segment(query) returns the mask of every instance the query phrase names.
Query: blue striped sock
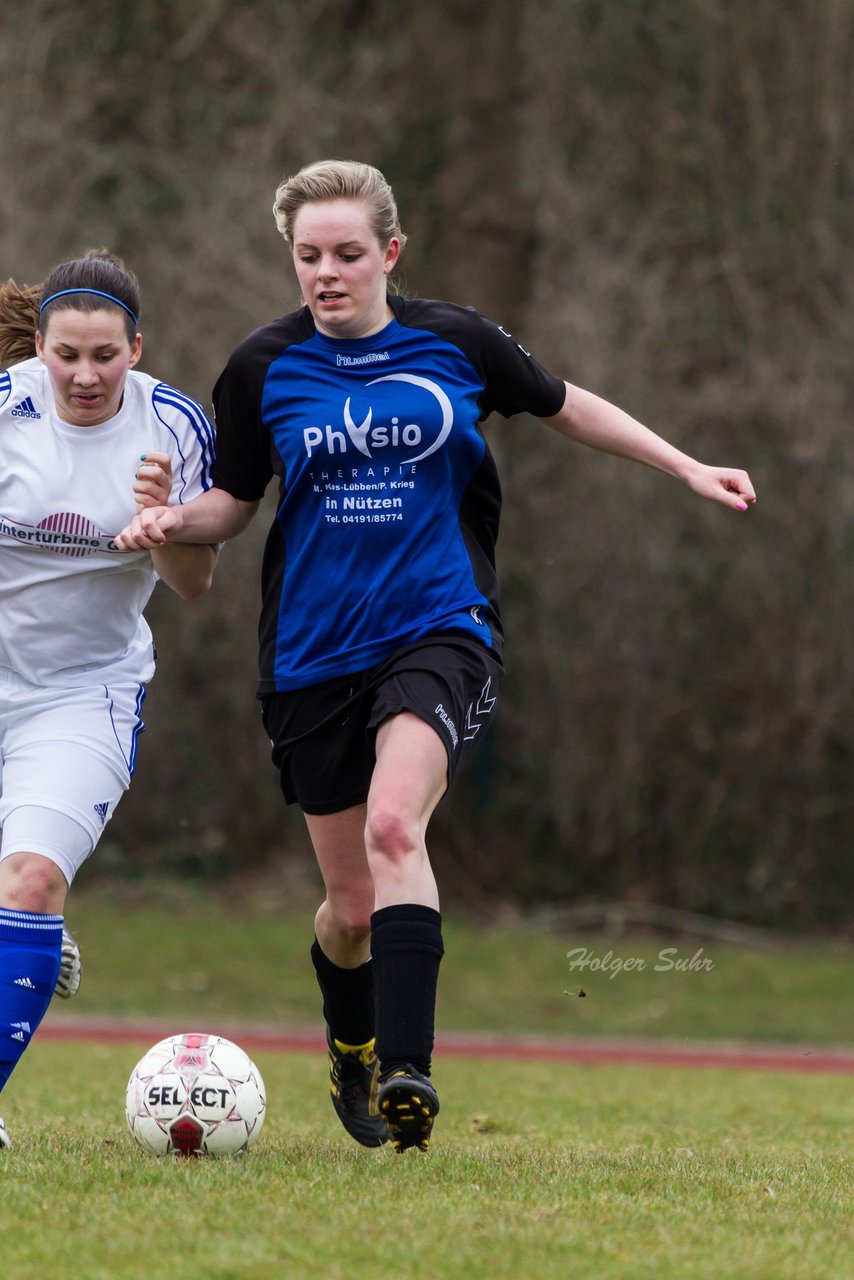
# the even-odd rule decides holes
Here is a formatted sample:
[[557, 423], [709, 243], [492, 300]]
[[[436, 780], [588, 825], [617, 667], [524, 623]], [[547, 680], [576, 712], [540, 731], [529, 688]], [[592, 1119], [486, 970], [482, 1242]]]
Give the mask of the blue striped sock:
[[63, 916], [22, 912], [0, 907], [0, 1091], [4, 1087], [46, 1012], [53, 994], [61, 959]]

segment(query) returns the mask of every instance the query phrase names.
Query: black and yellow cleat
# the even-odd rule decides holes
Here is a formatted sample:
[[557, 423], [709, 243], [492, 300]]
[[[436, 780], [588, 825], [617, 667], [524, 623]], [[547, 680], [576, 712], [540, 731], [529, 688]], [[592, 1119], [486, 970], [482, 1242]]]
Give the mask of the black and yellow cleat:
[[379, 1110], [390, 1130], [392, 1146], [397, 1153], [414, 1146], [423, 1151], [428, 1150], [435, 1117], [439, 1111], [439, 1100], [435, 1089], [428, 1078], [410, 1065], [391, 1073], [380, 1085], [378, 1096]]
[[379, 1077], [379, 1063], [375, 1053], [373, 1039], [363, 1045], [351, 1046], [334, 1039], [327, 1026], [330, 1087], [334, 1109], [348, 1133], [361, 1144], [367, 1147], [378, 1147], [389, 1141], [390, 1135], [386, 1122], [379, 1114], [377, 1100]]

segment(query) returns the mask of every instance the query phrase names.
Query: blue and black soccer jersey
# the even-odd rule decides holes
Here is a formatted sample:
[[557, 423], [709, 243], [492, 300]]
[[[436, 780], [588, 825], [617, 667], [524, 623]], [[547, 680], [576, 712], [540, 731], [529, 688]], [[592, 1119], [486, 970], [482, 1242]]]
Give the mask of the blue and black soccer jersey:
[[501, 636], [494, 554], [502, 498], [496, 468], [478, 424], [492, 412], [552, 416], [563, 406], [566, 385], [531, 358], [508, 334], [473, 310], [448, 303], [389, 296], [394, 318], [379, 332], [365, 339], [331, 339], [317, 331], [307, 306], [254, 331], [235, 351], [214, 390], [217, 431], [216, 484], [242, 501], [259, 500], [274, 473], [279, 478], [279, 504], [263, 557], [259, 694], [291, 690], [372, 667], [404, 645], [436, 632], [463, 632], [500, 654]]

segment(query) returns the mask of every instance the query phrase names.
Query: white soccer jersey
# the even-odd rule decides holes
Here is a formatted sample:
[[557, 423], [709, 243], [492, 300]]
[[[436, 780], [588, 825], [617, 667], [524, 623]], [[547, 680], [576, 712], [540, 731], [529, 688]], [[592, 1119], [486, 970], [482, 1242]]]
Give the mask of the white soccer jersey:
[[150, 630], [142, 615], [157, 579], [149, 552], [124, 553], [115, 549], [113, 539], [135, 515], [134, 480], [142, 454], [158, 451], [171, 456], [173, 473], [172, 503], [185, 503], [212, 486], [213, 428], [199, 404], [153, 377], [130, 370], [120, 412], [102, 425], [80, 427], [64, 423], [57, 415], [49, 374], [35, 357], [0, 373], [0, 668], [9, 668], [36, 685], [76, 687], [100, 680], [130, 679], [145, 682], [154, 674], [154, 654]]

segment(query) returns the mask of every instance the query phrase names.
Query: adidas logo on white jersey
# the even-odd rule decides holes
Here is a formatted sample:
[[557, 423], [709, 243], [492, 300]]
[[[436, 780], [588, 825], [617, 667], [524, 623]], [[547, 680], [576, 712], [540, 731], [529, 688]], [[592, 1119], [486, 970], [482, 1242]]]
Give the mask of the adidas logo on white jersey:
[[34, 990], [36, 989], [34, 984], [29, 977], [24, 977], [15, 979], [13, 985], [17, 985], [24, 988]]
[[11, 411], [11, 416], [32, 419], [40, 419], [42, 414], [37, 411], [31, 397], [27, 396], [17, 405]]

